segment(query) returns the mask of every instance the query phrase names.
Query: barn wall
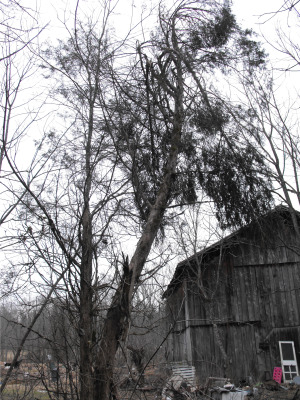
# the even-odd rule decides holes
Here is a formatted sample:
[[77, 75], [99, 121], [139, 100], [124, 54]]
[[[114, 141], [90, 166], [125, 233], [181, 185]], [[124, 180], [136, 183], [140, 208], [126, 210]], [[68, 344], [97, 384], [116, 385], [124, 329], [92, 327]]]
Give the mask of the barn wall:
[[232, 256], [232, 261], [234, 266], [263, 265], [278, 263], [297, 262], [300, 260], [300, 247], [296, 237], [288, 221], [279, 219], [275, 222], [271, 221], [266, 221], [264, 227], [259, 226], [254, 229], [247, 229], [241, 230], [241, 233], [224, 246], [224, 248], [229, 247], [229, 252]]
[[[192, 336], [193, 360], [199, 377], [206, 377], [212, 375], [230, 376], [237, 381], [251, 375], [255, 379], [261, 378], [265, 370], [272, 371], [274, 366], [278, 366], [278, 336], [282, 340], [294, 340], [296, 346], [299, 341], [295, 339], [295, 330], [300, 324], [300, 264], [291, 263], [282, 265], [251, 266], [234, 268], [230, 274], [221, 274], [218, 288], [215, 297], [210, 301], [205, 301], [197, 293], [196, 284], [190, 283], [189, 299], [190, 321]], [[213, 329], [214, 324], [217, 328]]]
[[[189, 321], [184, 324], [181, 320], [184, 316], [184, 307], [181, 314], [181, 319], [170, 339], [170, 348], [173, 354], [169, 361], [183, 361], [186, 356], [186, 327], [189, 326], [192, 345], [193, 364], [199, 381], [204, 381], [209, 376], [226, 376], [238, 381], [250, 376], [257, 380], [263, 378], [265, 370], [272, 373], [274, 366], [280, 366], [278, 340], [294, 340], [299, 364], [300, 367], [300, 345], [299, 341], [300, 321], [300, 256], [292, 250], [296, 243], [288, 227], [282, 226], [278, 238], [262, 242], [262, 237], [252, 232], [244, 235], [236, 243], [231, 242], [230, 246], [224, 247], [224, 256], [219, 267], [219, 255], [201, 264], [201, 274], [192, 275], [187, 281]], [[183, 284], [168, 300], [169, 305], [178, 309], [183, 300]], [[207, 301], [200, 289], [199, 276], [205, 285]], [[283, 241], [282, 234], [289, 243], [289, 249]]]
[[[257, 355], [254, 349], [258, 345], [256, 339], [257, 328], [253, 325], [235, 326], [217, 326], [218, 334], [218, 340], [216, 337], [215, 328], [208, 326], [200, 328], [194, 328], [192, 336], [194, 345], [193, 350], [194, 363], [199, 383], [204, 383], [208, 376], [217, 376], [226, 377], [237, 383], [246, 377], [251, 376], [255, 379], [259, 379], [259, 372], [258, 363], [259, 361], [263, 370], [265, 365], [262, 365], [262, 360], [258, 360]], [[226, 353], [226, 359], [219, 346], [220, 339]]]
[[189, 299], [189, 303], [190, 321], [191, 325], [203, 325], [214, 321], [217, 323], [226, 323], [230, 322], [237, 323], [251, 323], [260, 321], [265, 328], [295, 326], [300, 324], [300, 262], [281, 265], [251, 266], [234, 268], [230, 274], [221, 274], [218, 282], [211, 282], [208, 292], [210, 294], [216, 289], [216, 293], [209, 301], [205, 301], [197, 288], [197, 283], [190, 282], [188, 291]]

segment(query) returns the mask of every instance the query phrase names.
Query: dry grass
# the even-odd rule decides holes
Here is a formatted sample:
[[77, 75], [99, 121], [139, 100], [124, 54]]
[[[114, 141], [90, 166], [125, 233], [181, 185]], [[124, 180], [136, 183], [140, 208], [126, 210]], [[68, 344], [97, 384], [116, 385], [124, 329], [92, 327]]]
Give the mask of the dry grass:
[[[23, 361], [18, 369], [14, 369], [10, 378], [2, 395], [1, 400], [33, 399], [38, 400], [49, 400], [49, 397], [45, 389], [41, 378], [46, 379], [50, 390], [52, 389], [52, 382], [50, 382], [49, 371], [49, 367], [43, 364], [36, 365]], [[4, 362], [0, 362], [0, 380], [2, 382], [8, 370], [4, 366]]]
[[[59, 389], [57, 383], [51, 381], [49, 366], [48, 364], [38, 364], [28, 363], [24, 360], [18, 369], [14, 369], [7, 385], [1, 399], [6, 400], [49, 400], [49, 396], [45, 390], [44, 382], [49, 390], [57, 393], [57, 389], [62, 392], [69, 392], [69, 382], [70, 374], [72, 374], [74, 380], [76, 380], [76, 372], [71, 372], [68, 376], [66, 370], [60, 364], [59, 369]], [[129, 385], [121, 385], [118, 391], [121, 398], [125, 400], [136, 400], [140, 399], [147, 400], [154, 400], [159, 393], [159, 389], [162, 385], [164, 378], [162, 372], [152, 367], [148, 367], [145, 372], [145, 384], [141, 387], [136, 387], [137, 375], [133, 373], [134, 379]], [[128, 371], [123, 371], [121, 367], [116, 373], [116, 380], [120, 384], [128, 375]], [[4, 366], [4, 362], [0, 362], [0, 368], [1, 376], [0, 381], [3, 379], [7, 372]]]
[[27, 385], [22, 384], [18, 384], [12, 383], [14, 384], [7, 385], [2, 395], [1, 399], [4, 400], [27, 399], [26, 398], [30, 399], [41, 400], [49, 400], [49, 398], [48, 394], [41, 389], [35, 388], [31, 388]]

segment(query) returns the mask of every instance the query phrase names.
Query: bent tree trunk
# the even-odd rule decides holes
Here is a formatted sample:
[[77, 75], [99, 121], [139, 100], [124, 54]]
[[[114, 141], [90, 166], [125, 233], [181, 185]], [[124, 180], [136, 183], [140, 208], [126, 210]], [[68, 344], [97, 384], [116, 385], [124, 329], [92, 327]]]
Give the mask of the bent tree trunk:
[[114, 359], [119, 345], [119, 341], [126, 332], [127, 324], [130, 310], [128, 301], [131, 284], [132, 273], [129, 270], [128, 264], [125, 261], [123, 274], [121, 282], [114, 296], [106, 317], [103, 329], [99, 352], [97, 356], [94, 374], [95, 383], [94, 388], [94, 399], [107, 399], [114, 398], [115, 391], [113, 381], [113, 377]]
[[[123, 278], [117, 289], [110, 306], [105, 320], [100, 345], [95, 364], [94, 383], [94, 400], [108, 400], [114, 397], [113, 369], [115, 356], [121, 339], [126, 337], [128, 326], [128, 322], [130, 315], [130, 307], [133, 295], [134, 287], [138, 282], [160, 225], [168, 203], [177, 163], [179, 146], [181, 137], [182, 125], [182, 103], [179, 101], [176, 117], [173, 126], [172, 145], [168, 157], [168, 161], [163, 179], [154, 204], [151, 209], [144, 229], [133, 256], [128, 267], [124, 264], [124, 269]], [[177, 101], [182, 99], [178, 95]]]
[[[130, 306], [133, 294], [133, 287], [138, 281], [156, 235], [160, 224], [163, 213], [167, 205], [169, 194], [168, 186], [171, 182], [172, 176], [171, 170], [163, 187], [151, 212], [145, 229], [139, 241], [135, 252], [129, 264], [128, 272], [124, 266], [123, 278], [114, 296], [105, 320], [100, 345], [100, 349], [97, 355], [94, 377], [95, 381], [94, 400], [108, 400], [114, 397], [113, 370], [115, 356], [119, 345], [119, 341], [126, 336], [130, 314]], [[177, 151], [174, 155], [174, 162], [177, 158]], [[166, 181], [171, 181], [168, 185]]]
[[[184, 96], [182, 62], [178, 49], [176, 35], [174, 30], [172, 37], [172, 43], [176, 51], [170, 50], [170, 57], [176, 70], [176, 82], [170, 83], [172, 90], [172, 97], [174, 102], [173, 110], [169, 109], [167, 115], [165, 112], [166, 125], [172, 125], [172, 129], [168, 133], [168, 138], [169, 146], [168, 151], [165, 155], [165, 165], [158, 190], [155, 199], [152, 203], [142, 234], [136, 246], [135, 252], [128, 265], [124, 262], [124, 268], [123, 277], [115, 293], [105, 319], [99, 349], [96, 357], [94, 375], [94, 400], [109, 400], [114, 398], [114, 387], [113, 374], [114, 362], [120, 341], [125, 339], [128, 331], [132, 300], [135, 287], [138, 283], [145, 264], [158, 231], [170, 199], [172, 189], [175, 177], [184, 120], [184, 109], [183, 100]], [[153, 93], [146, 80], [146, 90], [150, 97]], [[153, 79], [158, 79], [158, 86], [162, 91], [164, 86], [160, 87], [160, 80], [153, 72]], [[149, 140], [151, 140], [151, 117], [149, 114], [150, 124]], [[164, 78], [168, 79], [167, 75], [163, 74]]]

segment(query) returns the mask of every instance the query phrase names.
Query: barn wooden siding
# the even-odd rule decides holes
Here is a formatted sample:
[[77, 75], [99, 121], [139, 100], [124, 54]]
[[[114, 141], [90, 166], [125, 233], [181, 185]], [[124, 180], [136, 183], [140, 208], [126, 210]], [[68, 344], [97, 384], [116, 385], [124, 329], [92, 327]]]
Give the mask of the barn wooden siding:
[[[237, 382], [250, 376], [256, 380], [262, 379], [266, 371], [271, 374], [275, 366], [280, 366], [278, 340], [291, 340], [295, 342], [298, 365], [300, 364], [300, 258], [297, 249], [298, 244], [289, 225], [283, 222], [276, 226], [276, 230], [271, 229], [272, 236], [258, 233], [252, 230], [245, 230], [238, 236], [222, 244], [222, 257], [213, 249], [211, 256], [201, 253], [201, 274], [195, 260], [190, 260], [188, 269], [189, 273], [182, 274], [181, 282], [168, 297], [167, 304], [177, 322], [168, 344], [169, 360], [174, 363], [183, 360], [196, 367], [197, 380], [204, 381], [209, 376], [226, 376]], [[201, 293], [199, 278], [204, 283], [206, 294], [211, 299], [206, 301]]]

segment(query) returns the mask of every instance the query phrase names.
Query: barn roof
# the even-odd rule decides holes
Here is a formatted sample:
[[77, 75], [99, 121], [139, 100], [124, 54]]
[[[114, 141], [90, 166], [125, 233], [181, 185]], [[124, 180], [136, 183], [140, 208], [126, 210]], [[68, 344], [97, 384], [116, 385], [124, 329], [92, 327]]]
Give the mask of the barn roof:
[[[249, 224], [242, 227], [224, 238], [194, 254], [186, 259], [178, 263], [176, 268], [172, 279], [163, 295], [163, 299], [169, 297], [181, 283], [185, 276], [192, 262], [196, 259], [202, 259], [202, 261], [207, 261], [212, 258], [219, 255], [220, 249], [225, 247], [229, 248], [231, 244], [236, 244], [240, 237], [247, 231], [257, 229], [262, 230], [262, 226], [266, 225], [266, 222], [272, 218], [272, 220], [278, 220], [279, 218], [290, 219], [290, 212], [287, 206], [279, 205], [272, 210], [266, 214], [258, 218], [254, 221]], [[297, 215], [300, 221], [300, 212], [296, 211]]]

